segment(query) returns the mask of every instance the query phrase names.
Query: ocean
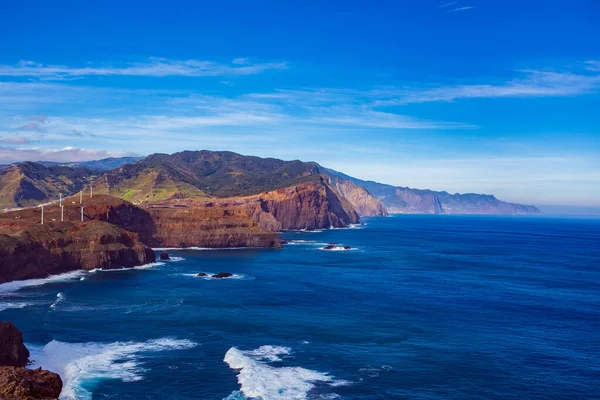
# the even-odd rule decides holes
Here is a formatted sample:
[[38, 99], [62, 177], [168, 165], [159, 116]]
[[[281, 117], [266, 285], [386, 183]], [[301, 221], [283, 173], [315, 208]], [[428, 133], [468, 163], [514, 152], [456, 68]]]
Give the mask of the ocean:
[[[61, 399], [370, 399], [600, 399], [600, 219], [586, 218], [402, 215], [385, 218], [367, 218], [364, 226], [316, 232], [285, 232], [282, 236], [291, 242], [281, 250], [192, 250], [170, 251], [173, 260], [128, 270], [75, 272], [55, 277], [0, 285], [0, 319], [12, 321], [23, 333], [34, 364], [60, 373], [65, 384]], [[233, 272], [233, 279], [211, 279], [195, 277], [198, 272], [218, 273]], [[329, 242], [352, 246], [351, 250], [321, 250]]]

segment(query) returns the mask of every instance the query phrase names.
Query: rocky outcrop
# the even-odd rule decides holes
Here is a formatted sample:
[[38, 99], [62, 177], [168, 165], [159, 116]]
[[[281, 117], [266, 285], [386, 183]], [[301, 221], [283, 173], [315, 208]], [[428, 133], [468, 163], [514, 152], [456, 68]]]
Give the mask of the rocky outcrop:
[[85, 210], [87, 218], [105, 221], [137, 233], [143, 242], [154, 247], [175, 247], [179, 248], [192, 247], [220, 248], [245, 247], [278, 248], [282, 246], [278, 235], [260, 226], [251, 216], [246, 208], [225, 202], [221, 204], [187, 201], [175, 201], [138, 207], [126, 201], [109, 196], [95, 196], [93, 200], [89, 200]]
[[232, 273], [224, 272], [220, 272], [220, 273], [212, 275], [212, 278], [220, 279], [233, 277], [233, 275]]
[[271, 230], [302, 229], [312, 230], [327, 228], [339, 228], [358, 223], [360, 219], [358, 214], [350, 203], [343, 197], [328, 183], [327, 179], [321, 176], [316, 176], [312, 182], [297, 185], [245, 198], [245, 205], [251, 212], [253, 217], [264, 227]]
[[155, 261], [155, 254], [152, 249], [140, 241], [137, 234], [102, 221], [88, 221], [81, 223], [67, 222], [59, 223], [53, 222], [42, 225], [20, 219], [18, 223], [11, 223], [5, 213], [0, 220], [0, 260], [0, 283], [11, 281], [45, 277], [49, 275], [83, 269], [90, 270], [98, 268], [109, 269], [138, 266]]
[[29, 357], [29, 352], [23, 343], [23, 337], [21, 332], [10, 322], [4, 322], [0, 321], [0, 365], [4, 366], [23, 367], [27, 365]]
[[0, 398], [14, 400], [27, 399], [56, 400], [59, 396], [62, 389], [62, 381], [59, 375], [42, 369], [30, 370], [23, 367], [28, 363], [29, 352], [24, 345], [22, 333], [10, 322], [0, 322]]
[[331, 185], [335, 188], [338, 193], [351, 203], [360, 216], [387, 216], [388, 214], [386, 207], [363, 187], [357, 185], [349, 179], [343, 179], [334, 177], [330, 179]]
[[60, 395], [63, 383], [59, 375], [55, 373], [38, 368], [34, 370], [18, 367], [6, 367], [0, 367], [0, 398], [10, 400], [56, 400]]

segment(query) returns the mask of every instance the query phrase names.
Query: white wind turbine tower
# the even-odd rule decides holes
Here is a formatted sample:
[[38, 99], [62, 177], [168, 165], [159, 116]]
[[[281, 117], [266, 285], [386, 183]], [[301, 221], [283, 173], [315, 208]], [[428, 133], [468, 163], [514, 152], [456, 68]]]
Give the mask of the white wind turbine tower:
[[83, 211], [85, 207], [82, 205], [80, 205], [81, 213], [81, 222], [83, 222], [83, 220], [84, 216]]
[[62, 193], [59, 193], [59, 204], [61, 212], [61, 222], [64, 222], [64, 207], [62, 203], [63, 203], [62, 198]]
[[41, 223], [43, 226], [44, 222], [44, 204], [42, 204], [41, 207]]

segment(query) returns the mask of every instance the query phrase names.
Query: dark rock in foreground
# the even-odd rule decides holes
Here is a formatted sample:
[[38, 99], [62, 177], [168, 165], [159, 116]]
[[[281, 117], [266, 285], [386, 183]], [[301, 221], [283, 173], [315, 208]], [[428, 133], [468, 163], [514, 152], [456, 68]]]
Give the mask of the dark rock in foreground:
[[0, 399], [24, 399], [31, 400], [35, 399], [46, 400], [51, 400], [58, 399], [62, 389], [62, 381], [59, 375], [55, 373], [41, 369], [31, 370], [25, 368], [19, 367], [2, 366], [0, 369]]
[[198, 272], [197, 277], [206, 277], [209, 275], [203, 272], [200, 273], [199, 274]]
[[165, 251], [161, 252], [160, 256], [160, 260], [170, 260], [170, 258], [169, 254]]
[[27, 365], [29, 357], [29, 352], [23, 343], [23, 337], [21, 332], [10, 322], [0, 322], [0, 365], [4, 366], [23, 367]]
[[211, 276], [214, 278], [220, 279], [223, 278], [229, 278], [233, 276], [233, 274], [231, 273], [225, 272], [221, 272], [219, 273]]
[[62, 380], [58, 374], [40, 369], [30, 370], [23, 367], [28, 363], [29, 352], [23, 343], [23, 337], [21, 332], [10, 322], [0, 322], [0, 399], [5, 399], [18, 400], [22, 399], [33, 400], [37, 399], [44, 400], [57, 400], [62, 390]]

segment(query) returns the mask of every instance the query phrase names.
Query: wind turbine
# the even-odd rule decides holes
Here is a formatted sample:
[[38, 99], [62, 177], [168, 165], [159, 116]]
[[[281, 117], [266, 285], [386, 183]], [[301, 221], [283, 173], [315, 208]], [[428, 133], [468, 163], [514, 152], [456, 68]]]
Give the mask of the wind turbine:
[[41, 223], [43, 226], [44, 222], [44, 204], [42, 204], [41, 207]]
[[84, 216], [83, 211], [85, 207], [82, 205], [80, 206], [81, 212], [81, 222], [83, 222], [83, 220]]
[[90, 183], [90, 198], [94, 197], [93, 196], [93, 187]]
[[59, 193], [59, 204], [61, 212], [61, 222], [64, 222], [64, 207], [62, 203], [63, 203], [62, 198], [62, 193]]

